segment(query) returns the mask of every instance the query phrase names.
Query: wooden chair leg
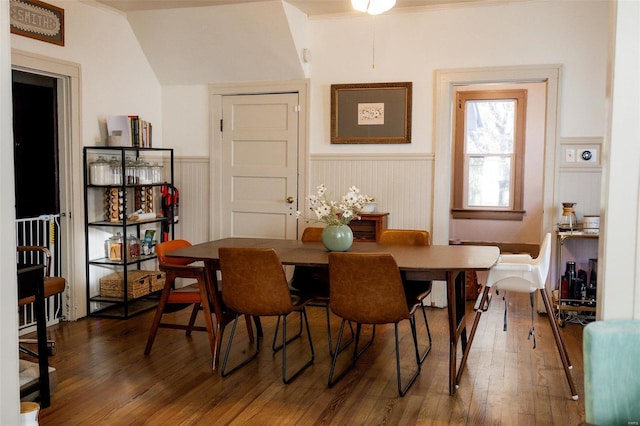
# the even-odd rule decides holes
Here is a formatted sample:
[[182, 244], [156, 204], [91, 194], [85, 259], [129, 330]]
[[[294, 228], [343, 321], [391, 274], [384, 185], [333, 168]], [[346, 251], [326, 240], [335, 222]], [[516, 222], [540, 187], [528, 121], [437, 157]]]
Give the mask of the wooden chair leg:
[[202, 304], [196, 303], [193, 307], [192, 311], [188, 324], [186, 332], [186, 336], [190, 336], [193, 329], [196, 318]]
[[146, 346], [144, 352], [145, 355], [149, 355], [151, 351], [161, 320], [173, 283], [174, 277], [166, 277], [165, 285], [162, 291], [161, 295], [151, 327], [148, 338]]
[[[215, 370], [217, 366], [216, 359], [217, 353], [217, 343], [216, 339], [217, 335], [213, 324], [211, 306], [209, 302], [209, 297], [206, 282], [206, 277], [203, 276], [198, 278], [198, 286], [200, 291], [201, 299], [200, 307], [202, 307], [206, 329], [213, 360], [212, 361], [212, 370]], [[195, 320], [195, 316], [197, 315], [197, 311], [194, 306], [194, 310], [190, 319]], [[190, 326], [194, 326], [193, 325], [190, 321]]]

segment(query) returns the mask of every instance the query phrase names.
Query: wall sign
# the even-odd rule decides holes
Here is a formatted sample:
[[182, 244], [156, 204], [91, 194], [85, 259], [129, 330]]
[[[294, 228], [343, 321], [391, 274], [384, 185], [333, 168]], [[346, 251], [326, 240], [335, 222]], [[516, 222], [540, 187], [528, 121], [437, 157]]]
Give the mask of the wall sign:
[[49, 4], [36, 0], [10, 0], [10, 29], [12, 33], [64, 46], [64, 10]]

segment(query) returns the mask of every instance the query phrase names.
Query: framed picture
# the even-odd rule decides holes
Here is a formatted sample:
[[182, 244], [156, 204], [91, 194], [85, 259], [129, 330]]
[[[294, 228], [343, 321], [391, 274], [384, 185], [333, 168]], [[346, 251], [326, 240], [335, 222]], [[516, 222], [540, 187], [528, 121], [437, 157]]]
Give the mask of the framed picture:
[[331, 85], [331, 144], [394, 144], [411, 142], [411, 122], [412, 82], [393, 83], [339, 84]]
[[15, 34], [59, 45], [64, 47], [64, 9], [36, 0], [10, 0], [10, 31]]

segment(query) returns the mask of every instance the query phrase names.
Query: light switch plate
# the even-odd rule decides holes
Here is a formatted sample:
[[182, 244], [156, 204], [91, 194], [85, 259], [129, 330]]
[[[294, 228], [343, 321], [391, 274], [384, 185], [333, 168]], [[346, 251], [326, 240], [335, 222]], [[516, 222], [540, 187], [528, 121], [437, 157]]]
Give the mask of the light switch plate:
[[573, 148], [566, 148], [565, 151], [565, 162], [569, 163], [573, 163], [576, 162], [576, 150]]

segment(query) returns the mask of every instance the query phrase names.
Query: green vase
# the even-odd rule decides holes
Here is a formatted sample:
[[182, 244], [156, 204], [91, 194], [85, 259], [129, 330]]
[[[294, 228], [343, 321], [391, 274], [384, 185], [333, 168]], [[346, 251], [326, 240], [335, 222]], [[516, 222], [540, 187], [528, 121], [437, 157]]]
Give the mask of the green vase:
[[353, 233], [351, 229], [348, 225], [329, 225], [322, 231], [322, 241], [325, 247], [330, 251], [346, 251], [353, 245]]

